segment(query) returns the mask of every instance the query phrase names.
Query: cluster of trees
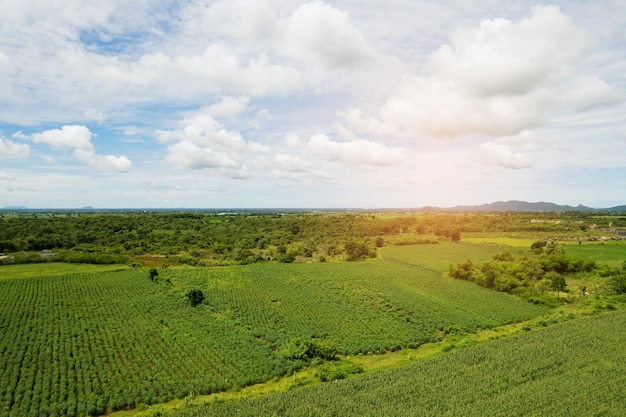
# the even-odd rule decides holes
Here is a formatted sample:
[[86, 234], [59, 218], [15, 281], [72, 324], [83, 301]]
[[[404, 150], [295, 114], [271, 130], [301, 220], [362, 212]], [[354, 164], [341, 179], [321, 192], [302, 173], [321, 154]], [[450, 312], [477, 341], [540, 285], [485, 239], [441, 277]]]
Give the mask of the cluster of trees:
[[516, 257], [508, 250], [494, 256], [493, 260], [476, 266], [469, 260], [449, 267], [449, 275], [456, 279], [471, 281], [484, 287], [518, 295], [537, 303], [553, 304], [553, 300], [546, 292], [555, 290], [558, 299], [561, 292], [567, 289], [566, 275], [584, 272], [590, 272], [596, 269], [596, 261], [581, 259], [569, 259], [565, 256], [563, 248], [555, 241], [535, 241], [529, 251]]
[[[626, 294], [626, 260], [620, 268], [598, 263], [592, 260], [578, 258], [572, 259], [565, 256], [562, 246], [553, 241], [535, 241], [528, 252], [515, 256], [508, 250], [494, 256], [492, 261], [477, 265], [468, 260], [458, 264], [449, 266], [449, 275], [456, 279], [471, 281], [484, 287], [518, 295], [532, 302], [550, 305], [554, 305], [554, 298], [549, 295], [549, 291], [554, 291], [558, 300], [561, 292], [568, 292], [567, 277], [582, 274], [591, 274], [605, 279], [605, 289], [615, 294]], [[586, 293], [584, 287], [581, 292]]]
[[[299, 258], [314, 260], [339, 259], [358, 260], [376, 256], [376, 248], [388, 244], [437, 243], [444, 240], [459, 241], [462, 233], [483, 232], [553, 232], [557, 234], [585, 233], [593, 220], [582, 214], [522, 213], [488, 214], [428, 213], [399, 212], [395, 213], [316, 213], [304, 212], [280, 213], [275, 212], [228, 214], [197, 212], [123, 212], [103, 214], [75, 214], [67, 213], [7, 215], [0, 213], [0, 253], [8, 254], [4, 263], [58, 261], [96, 263], [124, 262], [147, 254], [169, 256], [169, 262], [201, 266], [256, 263], [266, 261], [293, 262]], [[49, 252], [47, 256], [21, 255], [44, 252]]]

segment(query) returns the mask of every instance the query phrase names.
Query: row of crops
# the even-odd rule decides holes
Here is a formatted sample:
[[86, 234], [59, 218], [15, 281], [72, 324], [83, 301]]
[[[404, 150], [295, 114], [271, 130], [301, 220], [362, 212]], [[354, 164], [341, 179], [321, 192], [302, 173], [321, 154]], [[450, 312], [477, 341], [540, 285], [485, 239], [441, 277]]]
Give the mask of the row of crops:
[[303, 417], [344, 416], [383, 417], [387, 416], [454, 417], [458, 416], [473, 417], [543, 416], [564, 417], [589, 416], [623, 416], [626, 409], [626, 353], [623, 336], [626, 331], [626, 312], [621, 311], [565, 323], [454, 352], [447, 355], [417, 362], [409, 366], [361, 376], [331, 384], [318, 385], [250, 400], [219, 404], [210, 404], [167, 414], [172, 417], [286, 416]]
[[94, 415], [143, 403], [150, 404], [184, 396], [193, 391], [207, 393], [266, 380], [286, 373], [292, 365], [279, 357], [250, 334], [225, 322], [202, 315], [164, 287], [150, 283], [142, 271], [123, 271], [24, 279], [11, 279], [0, 281], [0, 416], [55, 416]]
[[438, 331], [448, 326], [456, 326], [470, 330], [489, 327], [530, 318], [546, 312], [543, 307], [529, 304], [508, 295], [485, 290], [472, 284], [441, 277], [439, 273], [388, 260], [378, 260], [364, 263], [329, 263], [278, 265], [259, 264], [225, 268], [181, 270], [168, 270], [162, 273], [178, 285], [202, 289], [207, 297], [203, 308], [253, 332], [255, 336], [278, 348], [293, 337], [317, 337], [334, 341], [340, 353], [349, 354], [386, 351], [408, 346], [413, 347], [435, 339]]
[[[210, 393], [263, 381], [292, 372], [299, 365], [282, 357], [279, 352], [291, 339], [316, 337], [334, 342], [341, 353], [369, 353], [417, 345], [435, 338], [440, 330], [452, 325], [472, 329], [522, 320], [542, 314], [545, 310], [504, 294], [492, 292], [468, 283], [443, 278], [436, 272], [392, 260], [377, 260], [363, 263], [328, 263], [284, 265], [266, 264], [206, 269], [166, 269], [159, 271], [162, 284], [151, 282], [145, 270], [133, 269], [97, 271], [91, 270], [39, 277], [32, 265], [28, 267], [33, 276], [28, 278], [12, 268], [16, 278], [0, 280], [0, 417], [97, 415], [142, 404], [152, 404], [195, 393]], [[195, 309], [186, 303], [185, 292], [191, 288], [201, 289], [205, 295], [205, 302]]]

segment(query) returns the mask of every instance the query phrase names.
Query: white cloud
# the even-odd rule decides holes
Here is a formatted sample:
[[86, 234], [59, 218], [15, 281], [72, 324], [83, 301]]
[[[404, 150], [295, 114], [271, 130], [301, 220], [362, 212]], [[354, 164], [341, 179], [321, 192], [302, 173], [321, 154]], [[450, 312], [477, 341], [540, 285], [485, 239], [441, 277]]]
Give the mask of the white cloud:
[[[579, 28], [555, 6], [533, 8], [530, 17], [516, 21], [504, 19], [483, 20], [478, 27], [458, 30], [453, 36], [450, 44], [441, 47], [430, 56], [430, 75], [405, 75], [394, 93], [389, 95], [376, 116], [367, 116], [359, 109], [353, 108], [339, 114], [349, 127], [362, 134], [376, 136], [398, 135], [411, 138], [451, 138], [477, 134], [483, 134], [496, 137], [511, 135], [546, 124], [547, 113], [569, 108], [585, 111], [599, 105], [617, 104], [622, 96], [616, 89], [594, 76], [581, 76], [573, 72], [590, 43], [588, 33]], [[499, 146], [499, 154], [504, 155], [505, 149]]]
[[[30, 136], [34, 143], [44, 143], [49, 145], [56, 150], [65, 147], [74, 148], [73, 154], [75, 158], [99, 171], [126, 172], [130, 170], [132, 166], [132, 162], [125, 156], [102, 155], [96, 154], [94, 147], [91, 141], [93, 134], [86, 126], [78, 125], [67, 125], [59, 129], [52, 129], [39, 133], [35, 133]], [[24, 135], [18, 132], [22, 137]]]
[[183, 140], [175, 144], [168, 146], [168, 153], [167, 160], [177, 166], [192, 169], [219, 168], [237, 168], [238, 164], [226, 154], [222, 152], [216, 152], [209, 148], [200, 146], [198, 144]]
[[206, 108], [206, 113], [213, 117], [233, 117], [239, 115], [245, 111], [250, 100], [246, 97], [232, 97], [228, 96], [226, 97], [222, 97], [221, 101]]
[[533, 9], [530, 17], [516, 22], [500, 18], [489, 20], [483, 20], [477, 28], [459, 30], [451, 37], [452, 44], [443, 46], [431, 56], [431, 66], [441, 79], [454, 83], [457, 88], [472, 95], [487, 96], [502, 94], [523, 94], [552, 82], [557, 78], [570, 71], [575, 59], [580, 56], [589, 44], [589, 37], [567, 17], [561, 13], [557, 6], [538, 6]]
[[491, 141], [486, 142], [481, 145], [481, 152], [478, 157], [487, 163], [494, 164], [511, 169], [518, 169], [527, 168], [532, 166], [531, 155], [541, 149], [536, 144], [536, 133], [526, 130], [516, 135], [497, 138]]
[[329, 139], [328, 136], [321, 134], [315, 134], [309, 141], [307, 145], [310, 150], [315, 154], [322, 155], [332, 161], [341, 161], [359, 164], [381, 166], [385, 166], [396, 165], [405, 159], [405, 152], [403, 148], [398, 147], [390, 148], [381, 143], [373, 142], [361, 139], [345, 142], [336, 142]]
[[84, 117], [88, 120], [94, 120], [101, 124], [105, 121], [105, 117], [103, 112], [92, 108], [87, 110], [84, 113]]
[[30, 153], [30, 149], [29, 145], [16, 143], [4, 138], [0, 137], [0, 158], [20, 158], [27, 157]]
[[167, 147], [167, 161], [180, 168], [189, 169], [217, 169], [224, 175], [230, 178], [246, 178], [248, 174], [245, 162], [252, 159], [254, 154], [266, 152], [267, 148], [261, 144], [253, 142], [246, 142], [239, 132], [227, 130], [223, 125], [212, 117], [209, 113], [217, 108], [206, 108], [185, 118], [181, 123], [183, 125], [181, 129], [166, 131], [156, 131], [155, 135], [160, 142], [177, 142]]
[[93, 151], [87, 151], [79, 149], [75, 149], [74, 156], [81, 161], [99, 171], [116, 172], [126, 172], [130, 170], [132, 166], [132, 162], [127, 157], [123, 156], [118, 157], [111, 155], [99, 155]]
[[356, 68], [370, 60], [375, 56], [375, 52], [362, 35], [351, 23], [347, 12], [340, 10], [320, 1], [303, 4], [288, 17], [286, 24], [286, 31], [287, 49], [289, 53], [297, 57], [313, 61], [321, 60], [324, 64], [332, 68]]
[[56, 149], [64, 147], [71, 147], [85, 151], [89, 151], [93, 150], [93, 146], [91, 142], [92, 134], [86, 126], [78, 125], [68, 125], [63, 127], [60, 129], [53, 129], [38, 133], [32, 134], [31, 137], [34, 143], [45, 143]]
[[589, 110], [596, 107], [616, 104], [623, 100], [623, 93], [612, 86], [594, 76], [585, 76], [574, 80], [573, 84], [568, 86], [557, 98], [558, 102], [563, 106], [570, 106], [582, 110]]

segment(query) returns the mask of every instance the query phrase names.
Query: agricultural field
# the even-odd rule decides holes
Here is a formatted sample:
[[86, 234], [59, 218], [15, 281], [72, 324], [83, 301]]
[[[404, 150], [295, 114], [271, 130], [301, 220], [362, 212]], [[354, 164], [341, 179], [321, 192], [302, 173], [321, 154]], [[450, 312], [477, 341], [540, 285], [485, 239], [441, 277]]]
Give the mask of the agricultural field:
[[[262, 264], [217, 268], [178, 268], [160, 270], [157, 282], [150, 281], [146, 270], [135, 268], [91, 270], [46, 274], [48, 265], [27, 265], [25, 270], [19, 271], [20, 266], [9, 266], [0, 282], [0, 416], [55, 416], [96, 414], [184, 397], [190, 393], [210, 393], [252, 384], [290, 373], [302, 364], [282, 356], [280, 352], [293, 338], [318, 339], [334, 343], [340, 353], [353, 354], [392, 350], [436, 340], [446, 328], [484, 328], [538, 316], [546, 312], [545, 308], [529, 304], [508, 295], [492, 292], [467, 283], [441, 277], [438, 273], [396, 261], [382, 259], [358, 263]], [[185, 293], [190, 287], [204, 290], [206, 301], [195, 309], [186, 303]]]
[[[438, 357], [383, 372], [368, 373], [337, 384], [326, 384], [249, 401], [187, 410], [180, 416], [245, 415], [403, 415], [443, 415], [509, 415], [505, 407], [520, 409], [520, 415], [581, 415], [576, 399], [589, 402], [602, 415], [613, 415], [620, 398], [601, 390], [621, 381], [623, 357], [615, 355], [616, 335], [623, 333], [624, 313], [618, 312], [552, 326], [551, 318], [558, 308], [574, 317], [623, 307], [624, 300], [613, 294], [626, 292], [625, 244], [617, 239], [605, 242], [576, 241], [576, 233], [593, 240], [598, 232], [576, 215], [563, 220], [558, 215], [430, 214], [251, 214], [247, 216], [190, 213], [110, 215], [0, 217], [0, 409], [0, 417], [101, 415], [113, 412], [141, 416], [160, 415], [159, 404], [215, 393], [238, 393], [259, 384], [293, 380], [298, 373], [315, 373], [314, 381], [333, 380], [338, 372], [356, 373], [369, 358], [387, 358], [443, 343], [452, 350]], [[531, 323], [544, 323], [548, 328], [470, 348], [451, 345], [456, 338], [517, 327], [521, 333]], [[572, 414], [553, 410], [557, 404], [540, 395], [541, 390], [558, 398]], [[582, 378], [583, 395], [568, 380], [558, 381], [558, 372], [566, 378]], [[200, 304], [193, 307], [188, 294], [202, 292]], [[304, 412], [307, 401], [324, 408]], [[551, 286], [558, 277], [568, 280], [564, 287]], [[568, 242], [550, 242], [552, 236], [565, 236]], [[475, 391], [467, 392], [472, 382], [481, 381]]]
[[402, 367], [359, 376], [329, 384], [317, 385], [249, 400], [241, 400], [219, 404], [211, 403], [168, 414], [172, 417], [250, 417], [275, 415], [300, 417], [313, 416], [358, 416], [483, 417], [534, 416], [538, 417], [623, 416], [626, 409], [626, 353], [623, 336], [626, 331], [626, 311], [619, 311], [563, 323], [460, 350]]
[[626, 241], [620, 241], [618, 242], [602, 242], [598, 243], [594, 242], [585, 242], [582, 244], [570, 244], [565, 246], [565, 252], [569, 257], [576, 258], [581, 258], [593, 260], [599, 263], [602, 263], [616, 267], [621, 266], [626, 260]]
[[440, 273], [447, 271], [450, 264], [455, 264], [470, 259], [476, 263], [485, 262], [489, 260], [496, 254], [508, 249], [513, 249], [505, 245], [489, 243], [467, 243], [463, 241], [459, 243], [452, 243], [448, 242], [432, 245], [393, 246], [382, 248], [381, 253], [381, 258], [393, 260], [431, 270]]

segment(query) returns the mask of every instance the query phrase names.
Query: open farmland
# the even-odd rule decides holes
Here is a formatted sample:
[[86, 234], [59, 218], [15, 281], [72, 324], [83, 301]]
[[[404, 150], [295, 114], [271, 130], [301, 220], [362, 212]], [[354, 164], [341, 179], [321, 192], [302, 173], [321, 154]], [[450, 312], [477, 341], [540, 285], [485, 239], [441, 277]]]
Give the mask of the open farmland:
[[169, 414], [173, 417], [250, 417], [275, 415], [299, 417], [314, 416], [365, 416], [474, 417], [542, 416], [563, 417], [590, 416], [623, 416], [626, 409], [626, 353], [623, 336], [626, 331], [626, 312], [622, 311], [565, 323], [453, 352], [403, 367], [360, 376], [330, 384], [318, 385], [250, 400], [244, 400], [222, 404], [209, 404]]
[[[28, 265], [32, 276], [0, 280], [0, 376], [0, 416], [100, 414], [107, 411], [184, 397], [190, 392], [209, 393], [262, 381], [291, 372], [298, 364], [282, 357], [277, 351], [293, 338], [317, 337], [335, 342], [340, 352], [351, 353], [377, 351], [417, 345], [437, 338], [440, 330], [450, 326], [472, 329], [516, 321], [543, 314], [545, 309], [506, 295], [489, 291], [464, 282], [443, 278], [437, 273], [394, 261], [374, 260], [365, 263], [265, 264], [208, 269], [162, 269], [160, 276], [172, 284], [150, 282], [145, 270], [129, 269], [37, 276], [36, 267]], [[193, 308], [185, 303], [184, 291], [192, 287], [204, 289], [207, 299], [200, 307]]]

